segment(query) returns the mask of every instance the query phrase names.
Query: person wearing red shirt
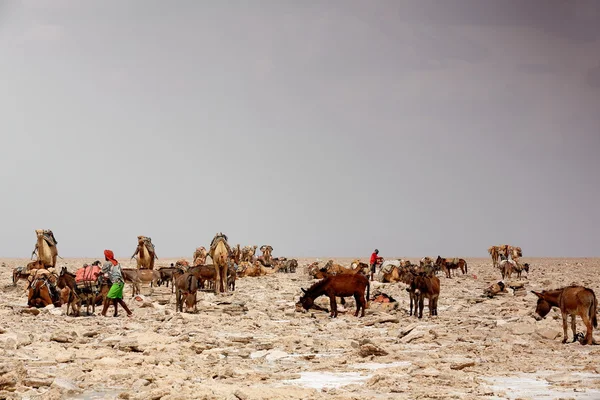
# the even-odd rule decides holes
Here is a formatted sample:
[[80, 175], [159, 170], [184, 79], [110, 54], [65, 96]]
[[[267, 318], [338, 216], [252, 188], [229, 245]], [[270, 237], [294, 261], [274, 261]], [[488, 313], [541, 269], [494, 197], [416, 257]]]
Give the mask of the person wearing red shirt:
[[371, 276], [371, 280], [372, 282], [374, 278], [374, 274], [376, 270], [376, 266], [381, 263], [382, 259], [383, 258], [378, 256], [379, 250], [375, 249], [370, 258]]

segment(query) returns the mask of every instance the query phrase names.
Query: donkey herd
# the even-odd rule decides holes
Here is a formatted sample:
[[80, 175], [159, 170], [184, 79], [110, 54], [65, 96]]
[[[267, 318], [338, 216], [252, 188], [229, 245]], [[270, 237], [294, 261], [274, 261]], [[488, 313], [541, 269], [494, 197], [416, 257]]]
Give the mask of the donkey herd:
[[[225, 234], [217, 233], [208, 249], [200, 247], [194, 251], [192, 265], [183, 259], [167, 267], [154, 268], [155, 248], [149, 237], [138, 236], [138, 245], [132, 259], [137, 257], [137, 268], [123, 268], [124, 281], [132, 286], [132, 297], [140, 293], [141, 284], [146, 283], [151, 287], [170, 284], [176, 299], [176, 311], [197, 311], [196, 300], [198, 290], [214, 290], [216, 294], [235, 290], [236, 278], [266, 275], [278, 272], [294, 273], [298, 266], [298, 260], [272, 256], [273, 246], [265, 245], [260, 248], [262, 255], [256, 256], [257, 246], [230, 247]], [[430, 317], [436, 316], [441, 284], [437, 274], [442, 271], [446, 279], [450, 279], [460, 270], [463, 275], [468, 273], [468, 263], [462, 258], [438, 258], [423, 257], [416, 266], [407, 260], [385, 260], [373, 268], [357, 259], [348, 268], [328, 260], [322, 268], [317, 261], [307, 267], [308, 276], [319, 280], [307, 289], [301, 289], [303, 293], [296, 305], [297, 311], [317, 310], [329, 312], [314, 302], [319, 296], [326, 296], [330, 299], [330, 316], [334, 318], [338, 316], [337, 297], [345, 305], [345, 297], [354, 297], [356, 306], [355, 316], [363, 317], [370, 298], [370, 286], [375, 277], [374, 270], [379, 272], [376, 277], [383, 283], [405, 283], [410, 303], [409, 315], [422, 318], [425, 298], [427, 299]], [[75, 275], [64, 267], [56, 273], [57, 241], [50, 230], [36, 230], [37, 241], [34, 251], [38, 258], [24, 267], [13, 269], [13, 285], [20, 279], [27, 279], [28, 303], [31, 308], [67, 304], [67, 315], [70, 307], [74, 315], [79, 315], [82, 305], [86, 305], [88, 314], [105, 301], [111, 283], [101, 272], [100, 261], [81, 267]], [[577, 340], [575, 317], [579, 314], [587, 330], [581, 344], [596, 344], [592, 336], [593, 328], [597, 328], [597, 299], [592, 289], [579, 286], [568, 286], [561, 289], [533, 292], [538, 298], [535, 312], [540, 319], [545, 317], [554, 306], [560, 309], [563, 321], [563, 343], [567, 343], [567, 318], [571, 317], [573, 341]], [[529, 273], [529, 263], [521, 263], [522, 249], [508, 245], [492, 246], [488, 249], [494, 268], [498, 268], [503, 279], [510, 278], [514, 272], [519, 279], [523, 272]], [[212, 260], [212, 264], [206, 264], [209, 256]]]

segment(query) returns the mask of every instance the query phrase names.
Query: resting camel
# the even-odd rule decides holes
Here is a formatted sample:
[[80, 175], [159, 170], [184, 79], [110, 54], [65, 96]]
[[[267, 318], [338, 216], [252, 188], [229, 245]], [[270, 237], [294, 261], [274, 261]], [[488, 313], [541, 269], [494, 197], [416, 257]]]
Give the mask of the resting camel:
[[221, 233], [216, 234], [211, 243], [209, 254], [215, 266], [215, 294], [221, 292], [228, 293], [227, 275], [229, 255], [231, 252], [230, 248], [227, 242], [227, 236], [220, 232]]
[[245, 246], [242, 250], [241, 257], [241, 261], [253, 262], [254, 260], [255, 253], [258, 246], [254, 245], [255, 246]]
[[272, 246], [268, 245], [262, 245], [260, 249], [262, 253], [262, 254], [259, 258], [263, 264], [263, 265], [267, 266], [271, 266], [273, 262], [272, 255], [272, 250], [273, 250]]
[[267, 275], [277, 272], [273, 269], [264, 267], [260, 261], [257, 260], [253, 263], [251, 263], [246, 261], [242, 261], [238, 267], [237, 276], [242, 277], [254, 277]]
[[206, 260], [208, 253], [206, 249], [202, 246], [201, 246], [197, 248], [196, 249], [193, 256], [193, 265], [196, 266], [200, 265], [204, 265], [206, 264]]
[[42, 262], [44, 267], [49, 268], [54, 268], [56, 264], [56, 259], [58, 255], [57, 248], [56, 246], [57, 242], [51, 230], [47, 230], [37, 229], [35, 232], [37, 236], [37, 241], [32, 256], [37, 253], [38, 259]]
[[148, 269], [152, 270], [154, 267], [154, 260], [159, 258], [156, 255], [154, 246], [151, 241], [151, 238], [143, 236], [138, 236], [138, 244], [136, 250], [130, 259], [132, 259], [137, 256], [137, 269]]
[[232, 253], [232, 258], [233, 262], [238, 266], [241, 260], [241, 255], [242, 251], [240, 247], [240, 244], [238, 244], [233, 248]]

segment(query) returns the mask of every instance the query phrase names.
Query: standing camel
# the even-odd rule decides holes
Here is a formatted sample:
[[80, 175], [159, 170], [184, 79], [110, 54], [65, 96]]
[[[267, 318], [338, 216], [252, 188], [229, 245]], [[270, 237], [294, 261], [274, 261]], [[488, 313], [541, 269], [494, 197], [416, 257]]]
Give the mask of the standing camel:
[[56, 246], [57, 242], [51, 230], [44, 230], [38, 229], [35, 230], [37, 237], [37, 242], [33, 252], [32, 251], [32, 256], [37, 253], [38, 260], [42, 262], [45, 268], [51, 268], [55, 267], [58, 254]]
[[488, 248], [488, 252], [490, 255], [492, 259], [494, 268], [498, 267], [499, 257], [499, 250], [498, 246], [492, 246]]
[[148, 269], [152, 270], [154, 266], [154, 260], [158, 258], [155, 253], [155, 248], [151, 241], [151, 238], [143, 236], [138, 236], [138, 244], [135, 252], [132, 256], [131, 259], [137, 256], [137, 269]]
[[227, 276], [228, 266], [231, 250], [227, 242], [227, 236], [220, 232], [221, 233], [216, 234], [211, 243], [209, 254], [215, 266], [215, 294], [222, 292], [228, 293]]

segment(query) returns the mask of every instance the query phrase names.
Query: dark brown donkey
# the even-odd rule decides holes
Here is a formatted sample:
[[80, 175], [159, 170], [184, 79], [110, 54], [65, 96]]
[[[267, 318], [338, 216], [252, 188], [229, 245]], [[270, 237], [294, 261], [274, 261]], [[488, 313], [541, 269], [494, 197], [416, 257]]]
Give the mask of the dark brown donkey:
[[322, 295], [326, 295], [330, 298], [331, 312], [331, 318], [337, 317], [337, 311], [336, 296], [341, 297], [345, 297], [354, 296], [357, 308], [355, 314], [357, 317], [362, 307], [361, 317], [364, 317], [367, 303], [365, 296], [365, 287], [367, 292], [366, 298], [369, 298], [370, 284], [368, 278], [361, 274], [342, 274], [340, 275], [330, 276], [314, 284], [308, 290], [302, 289], [304, 295], [300, 298], [299, 302], [306, 311], [312, 307], [322, 310], [325, 310], [314, 304], [314, 300]]
[[427, 297], [428, 299], [429, 315], [432, 316], [437, 315], [437, 307], [440, 290], [440, 280], [434, 275], [429, 275], [424, 272], [420, 272], [414, 276], [410, 286], [410, 289], [414, 294], [416, 306], [418, 303], [418, 318], [422, 318], [424, 303], [424, 298]]
[[455, 258], [451, 259], [438, 256], [436, 260], [435, 265], [441, 268], [446, 274], [446, 278], [451, 278], [451, 270], [456, 270], [460, 268], [462, 274], [466, 274], [468, 272], [468, 268], [467, 263], [464, 259], [460, 258]]
[[196, 298], [198, 287], [198, 280], [194, 274], [190, 272], [188, 272], [181, 274], [175, 273], [175, 279], [174, 284], [176, 292], [176, 312], [183, 312], [183, 303], [185, 302], [187, 312], [193, 311], [197, 311], [196, 302]]
[[538, 292], [532, 291], [538, 298], [536, 312], [542, 319], [549, 313], [552, 307], [556, 307], [560, 308], [562, 316], [564, 336], [562, 343], [567, 343], [567, 316], [571, 315], [571, 326], [573, 333], [573, 342], [575, 342], [577, 337], [576, 330], [576, 323], [575, 319], [578, 314], [586, 327], [586, 332], [585, 339], [580, 343], [584, 344], [596, 344], [592, 335], [593, 328], [598, 328], [596, 312], [597, 308], [597, 300], [593, 290], [580, 286], [569, 286], [560, 289]]

